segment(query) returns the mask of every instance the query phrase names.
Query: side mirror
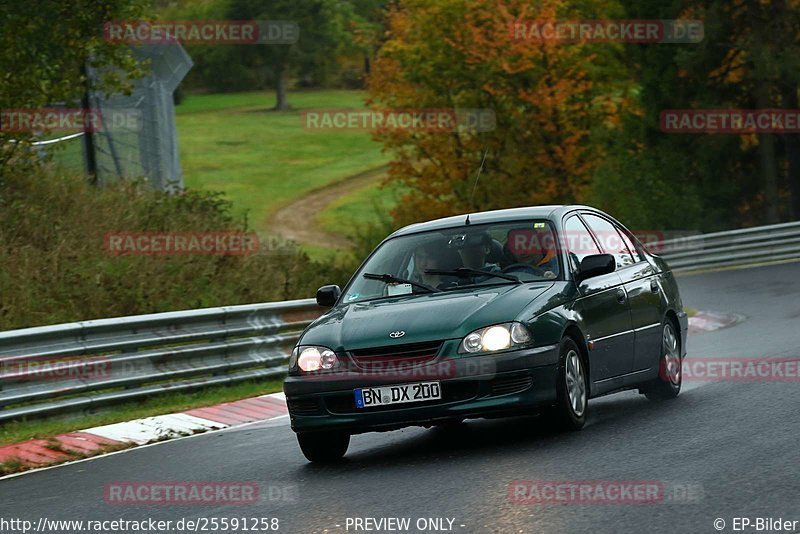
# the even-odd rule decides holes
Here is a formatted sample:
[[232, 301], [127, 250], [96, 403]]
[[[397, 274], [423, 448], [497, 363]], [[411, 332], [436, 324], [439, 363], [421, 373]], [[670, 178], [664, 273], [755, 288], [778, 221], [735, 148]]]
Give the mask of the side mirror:
[[614, 256], [610, 254], [595, 254], [584, 257], [580, 264], [578, 272], [576, 274], [576, 282], [579, 284], [586, 279], [614, 272], [616, 267], [616, 262]]
[[316, 297], [317, 305], [325, 307], [333, 307], [341, 295], [341, 288], [337, 285], [327, 285], [317, 289]]

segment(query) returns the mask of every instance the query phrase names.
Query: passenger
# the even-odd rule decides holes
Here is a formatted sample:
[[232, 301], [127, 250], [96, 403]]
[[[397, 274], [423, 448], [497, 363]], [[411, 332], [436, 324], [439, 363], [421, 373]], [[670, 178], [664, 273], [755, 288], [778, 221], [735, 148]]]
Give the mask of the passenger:
[[452, 269], [456, 267], [452, 265], [447, 265], [446, 259], [443, 255], [443, 247], [438, 243], [428, 243], [418, 247], [414, 253], [414, 264], [410, 279], [433, 287], [437, 287], [444, 285], [451, 280], [451, 278], [433, 274], [426, 273], [427, 270], [442, 269]]

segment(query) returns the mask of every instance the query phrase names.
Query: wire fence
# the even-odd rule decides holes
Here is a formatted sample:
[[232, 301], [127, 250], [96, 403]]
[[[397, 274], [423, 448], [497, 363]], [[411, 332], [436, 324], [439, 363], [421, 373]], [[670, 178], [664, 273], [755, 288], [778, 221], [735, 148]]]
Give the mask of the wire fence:
[[32, 144], [41, 158], [50, 156], [54, 165], [58, 168], [71, 173], [78, 173], [86, 171], [84, 147], [84, 132], [80, 132], [73, 134], [64, 136], [49, 140], [37, 141]]
[[[34, 142], [32, 146], [40, 158], [49, 159], [56, 168], [72, 173], [86, 173], [92, 175], [97, 183], [106, 183], [125, 178], [145, 178], [157, 189], [171, 191], [182, 189], [182, 175], [179, 157], [173, 93], [192, 65], [191, 59], [178, 43], [135, 46], [134, 53], [138, 59], [150, 65], [149, 74], [135, 81], [131, 95], [116, 94], [109, 96], [90, 90], [87, 101], [91, 112], [102, 118], [102, 127]], [[87, 68], [90, 85], [94, 86], [100, 73]]]

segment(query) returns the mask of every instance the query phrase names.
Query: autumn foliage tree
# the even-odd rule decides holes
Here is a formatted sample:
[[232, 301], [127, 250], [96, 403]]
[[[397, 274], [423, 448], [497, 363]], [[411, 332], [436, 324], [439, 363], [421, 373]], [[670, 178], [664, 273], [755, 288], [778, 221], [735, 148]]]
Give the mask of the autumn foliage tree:
[[[628, 18], [668, 19], [681, 18], [704, 21], [704, 39], [698, 43], [666, 45], [654, 44], [628, 44], [625, 48], [638, 88], [641, 115], [626, 121], [625, 131], [596, 178], [591, 201], [610, 210], [637, 228], [690, 229], [712, 231], [777, 222], [800, 218], [800, 139], [797, 134], [757, 133], [730, 134], [666, 133], [660, 129], [659, 114], [667, 109], [797, 109], [800, 80], [800, 0], [621, 0]], [[629, 192], [620, 197], [620, 189]]]
[[[528, 0], [445, 0], [434, 3], [418, 0], [401, 0], [389, 14], [389, 37], [378, 55], [369, 84], [371, 103], [376, 108], [405, 109], [490, 109], [496, 117], [496, 127], [485, 133], [462, 127], [448, 132], [389, 128], [375, 134], [394, 155], [387, 181], [399, 183], [405, 193], [392, 214], [397, 224], [479, 210], [537, 204], [580, 202], [585, 198], [594, 170], [602, 159], [609, 133], [618, 126], [620, 109], [626, 106], [630, 83], [619, 60], [620, 46], [608, 43], [565, 42], [525, 39], [514, 33], [513, 24], [524, 20], [613, 18], [615, 5], [592, 1], [588, 7], [556, 0], [543, 0], [534, 6]], [[483, 155], [488, 150], [484, 168], [476, 188], [474, 182]]]

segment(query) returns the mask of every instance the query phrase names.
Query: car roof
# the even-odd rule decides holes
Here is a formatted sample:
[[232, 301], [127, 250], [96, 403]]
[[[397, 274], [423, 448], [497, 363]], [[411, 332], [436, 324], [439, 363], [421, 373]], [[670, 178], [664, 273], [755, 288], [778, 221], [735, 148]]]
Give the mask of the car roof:
[[[565, 213], [578, 209], [599, 211], [588, 206], [578, 205], [547, 205], [543, 206], [534, 206], [469, 213], [469, 224], [473, 225], [500, 222], [509, 222], [518, 220], [537, 219], [544, 219], [557, 220]], [[463, 214], [409, 225], [398, 230], [388, 237], [394, 237], [428, 231], [460, 227], [465, 226], [467, 214]]]

